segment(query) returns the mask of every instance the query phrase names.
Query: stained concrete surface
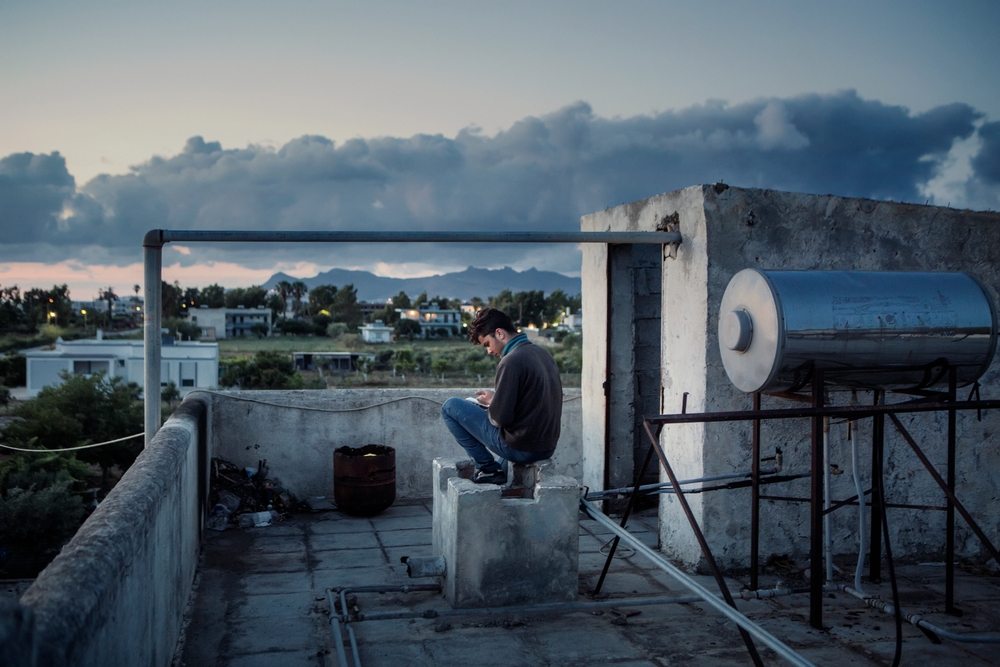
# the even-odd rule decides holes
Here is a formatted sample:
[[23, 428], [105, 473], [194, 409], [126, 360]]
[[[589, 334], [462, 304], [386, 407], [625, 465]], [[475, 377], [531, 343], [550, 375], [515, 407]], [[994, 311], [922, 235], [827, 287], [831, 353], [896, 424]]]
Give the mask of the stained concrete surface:
[[[199, 572], [189, 609], [187, 628], [174, 660], [175, 667], [246, 667], [258, 665], [336, 665], [325, 590], [332, 587], [431, 582], [407, 578], [400, 556], [431, 554], [431, 501], [407, 501], [373, 518], [354, 518], [335, 512], [296, 516], [269, 527], [206, 534]], [[752, 664], [733, 625], [703, 603], [632, 607], [625, 603], [613, 610], [551, 614], [503, 614], [469, 617], [357, 622], [354, 626], [364, 667], [472, 664], [648, 667]], [[840, 593], [824, 598], [824, 632], [808, 627], [808, 598], [802, 595], [763, 601], [738, 601], [738, 608], [815, 664], [890, 665], [894, 644], [894, 619]], [[943, 568], [925, 564], [899, 567], [899, 585], [904, 610], [922, 613], [933, 623], [957, 633], [1000, 632], [1000, 577], [958, 572], [956, 601], [966, 614], [960, 619], [943, 614]], [[610, 570], [601, 597], [685, 596], [689, 592], [642, 556], [622, 547]], [[996, 645], [933, 644], [908, 623], [903, 628], [903, 665], [1000, 665]], [[611, 536], [593, 521], [581, 516], [579, 564], [581, 601], [589, 599], [605, 560], [600, 552]], [[357, 593], [357, 606], [363, 612], [450, 608], [440, 593]], [[650, 509], [631, 519], [629, 528], [651, 546], [657, 545], [656, 512]], [[762, 585], [801, 585], [795, 570], [783, 574], [780, 570], [762, 577]], [[782, 664], [775, 654], [761, 646], [765, 664]], [[865, 587], [890, 598], [889, 583]], [[729, 579], [731, 590], [739, 591], [745, 581]], [[714, 587], [711, 578], [698, 576], [703, 586]]]

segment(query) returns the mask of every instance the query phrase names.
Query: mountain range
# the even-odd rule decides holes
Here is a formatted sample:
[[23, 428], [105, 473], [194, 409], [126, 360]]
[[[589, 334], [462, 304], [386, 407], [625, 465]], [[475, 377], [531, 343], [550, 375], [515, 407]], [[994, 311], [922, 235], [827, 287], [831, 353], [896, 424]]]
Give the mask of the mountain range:
[[266, 289], [271, 289], [282, 281], [305, 283], [310, 290], [319, 285], [333, 285], [339, 288], [351, 283], [356, 288], [358, 299], [362, 301], [383, 301], [403, 291], [412, 298], [425, 291], [430, 297], [440, 296], [447, 298], [467, 300], [473, 297], [487, 298], [507, 289], [513, 292], [540, 290], [548, 294], [558, 289], [569, 295], [575, 295], [581, 293], [581, 279], [550, 271], [542, 271], [532, 268], [519, 272], [507, 266], [499, 270], [470, 267], [463, 271], [416, 278], [394, 278], [378, 276], [367, 271], [338, 269], [333, 269], [310, 278], [296, 278], [280, 272], [275, 274], [262, 285]]

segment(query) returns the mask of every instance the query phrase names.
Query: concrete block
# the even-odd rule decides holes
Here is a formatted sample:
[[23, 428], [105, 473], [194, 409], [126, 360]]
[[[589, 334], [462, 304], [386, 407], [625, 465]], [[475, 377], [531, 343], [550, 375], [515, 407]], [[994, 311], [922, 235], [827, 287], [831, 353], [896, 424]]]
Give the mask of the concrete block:
[[434, 459], [433, 555], [446, 557], [447, 567], [444, 586], [445, 595], [454, 608], [488, 607], [576, 600], [578, 587], [578, 520], [579, 484], [571, 477], [550, 474], [551, 461], [513, 467], [510, 488], [504, 489], [497, 485], [472, 483], [471, 478], [474, 467], [472, 460]]

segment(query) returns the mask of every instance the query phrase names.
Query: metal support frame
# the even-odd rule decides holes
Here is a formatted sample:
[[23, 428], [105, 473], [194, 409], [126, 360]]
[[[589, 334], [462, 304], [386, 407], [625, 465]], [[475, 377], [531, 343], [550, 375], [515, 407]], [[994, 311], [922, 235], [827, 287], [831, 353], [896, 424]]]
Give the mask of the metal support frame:
[[[759, 425], [764, 419], [811, 419], [812, 445], [810, 473], [811, 491], [809, 499], [759, 495], [760, 473], [751, 474], [750, 484], [753, 490], [751, 509], [751, 589], [756, 590], [759, 540], [759, 499], [810, 502], [810, 626], [822, 629], [823, 561], [823, 516], [842, 507], [857, 504], [857, 496], [836, 502], [826, 511], [823, 507], [822, 429], [824, 417], [839, 417], [854, 420], [873, 417], [872, 503], [871, 572], [879, 576], [878, 564], [883, 544], [875, 536], [886, 531], [882, 517], [886, 508], [903, 507], [908, 509], [957, 511], [994, 559], [1000, 565], [1000, 553], [955, 495], [956, 415], [959, 410], [1000, 409], [1000, 400], [957, 401], [956, 396], [956, 374], [952, 370], [947, 394], [925, 394], [922, 398], [886, 405], [883, 391], [876, 391], [873, 406], [826, 406], [823, 372], [815, 372], [812, 379], [811, 407], [761, 410], [759, 395], [755, 395], [752, 410], [693, 414], [684, 413], [651, 417], [645, 420], [644, 425], [651, 444], [672, 483], [705, 558], [725, 595], [727, 591], [703, 534], [684, 497], [685, 493], [676, 480], [659, 443], [659, 436], [663, 427], [670, 424], [752, 421], [754, 425], [752, 446], [755, 468], [759, 467], [760, 438]], [[947, 497], [947, 507], [884, 503], [884, 419], [887, 415]], [[898, 413], [943, 412], [949, 415], [947, 480], [940, 475], [900, 421]], [[946, 538], [949, 562], [953, 562], [954, 528], [953, 522], [948, 525]], [[946, 570], [946, 591], [954, 591], [953, 565]], [[948, 613], [961, 613], [951, 604]]]
[[184, 242], [325, 243], [498, 243], [573, 244], [590, 243], [613, 244], [652, 244], [678, 246], [681, 242], [681, 233], [673, 231], [639, 232], [406, 232], [382, 231], [371, 232], [351, 231], [284, 231], [168, 230], [152, 229], [143, 237], [144, 259], [144, 412], [145, 446], [150, 444], [161, 424], [161, 340], [160, 336], [162, 312], [162, 246], [170, 242]]

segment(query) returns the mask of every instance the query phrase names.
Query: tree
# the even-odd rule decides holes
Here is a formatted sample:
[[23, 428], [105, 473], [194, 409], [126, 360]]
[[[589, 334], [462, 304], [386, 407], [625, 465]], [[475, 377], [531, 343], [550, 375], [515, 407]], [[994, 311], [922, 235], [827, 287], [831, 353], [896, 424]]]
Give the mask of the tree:
[[200, 290], [196, 287], [190, 287], [183, 290], [182, 301], [183, 310], [189, 310], [197, 308], [201, 300]]
[[405, 374], [413, 371], [416, 367], [416, 362], [414, 358], [414, 354], [412, 349], [400, 349], [395, 352], [396, 361], [393, 367], [394, 372]]
[[[64, 373], [60, 374], [64, 383], [54, 387], [45, 387], [37, 397], [22, 404], [14, 413], [21, 418], [10, 422], [3, 430], [3, 437], [7, 442], [30, 448], [56, 449], [112, 440], [143, 432], [143, 408], [140, 398], [141, 390], [137, 384], [124, 382], [120, 377], [107, 378], [103, 372], [88, 376]], [[80, 451], [76, 454], [80, 460], [98, 464], [101, 468], [106, 483], [108, 470], [117, 464], [124, 471], [130, 466], [142, 448], [142, 438], [135, 438], [122, 442]]]
[[161, 285], [161, 304], [162, 318], [164, 319], [180, 317], [181, 313], [182, 292], [179, 285], [176, 281], [173, 285], [162, 280]]
[[308, 298], [309, 315], [318, 315], [322, 310], [332, 311], [332, 305], [335, 301], [338, 293], [337, 287], [332, 285], [320, 285], [309, 291]]
[[567, 307], [568, 299], [567, 295], [561, 289], [555, 289], [545, 300], [545, 309], [544, 314], [545, 320], [550, 326], [556, 324]]
[[38, 325], [49, 322], [52, 318], [50, 313], [55, 313], [55, 323], [61, 322], [68, 322], [72, 311], [72, 306], [68, 286], [64, 284], [60, 286], [55, 286], [50, 290], [43, 290], [39, 288], [34, 288], [25, 293], [22, 298], [22, 308], [27, 321], [32, 325]]
[[301, 298], [308, 293], [308, 289], [305, 283], [301, 281], [294, 281], [290, 287], [290, 293], [294, 300], [293, 310], [297, 315], [301, 308]]
[[225, 289], [221, 286], [217, 284], [212, 284], [200, 290], [199, 295], [198, 306], [205, 305], [210, 308], [221, 308], [225, 306]]
[[411, 301], [404, 291], [400, 291], [399, 294], [392, 298], [392, 307], [402, 309], [407, 309], [411, 307]]
[[267, 306], [272, 312], [272, 322], [276, 322], [280, 316], [283, 316], [285, 308], [285, 303], [280, 295], [272, 293], [269, 297], [267, 302]]
[[219, 383], [225, 387], [237, 386], [244, 390], [265, 389], [295, 389], [302, 386], [302, 376], [296, 371], [292, 358], [278, 352], [265, 350], [257, 353], [253, 359], [237, 359], [227, 363]]
[[18, 330], [26, 321], [21, 294], [17, 285], [1, 288], [0, 291], [0, 333], [12, 332]]
[[161, 391], [161, 401], [167, 403], [168, 406], [173, 407], [174, 402], [180, 400], [180, 391], [174, 382], [170, 381]]
[[365, 382], [367, 382], [369, 374], [376, 368], [377, 363], [375, 357], [362, 356], [357, 359], [355, 364], [356, 368], [362, 375]]
[[282, 304], [282, 317], [287, 310], [287, 306], [288, 298], [291, 294], [292, 288], [291, 284], [287, 281], [281, 281], [276, 285], [275, 289], [280, 297]]
[[253, 335], [260, 339], [268, 335], [269, 330], [267, 324], [260, 322], [256, 322], [251, 326], [250, 330]]
[[451, 368], [450, 362], [444, 358], [440, 357], [432, 362], [432, 369], [435, 375], [439, 375], [443, 381], [444, 379], [444, 373]]
[[261, 285], [252, 285], [244, 290], [243, 297], [241, 303], [246, 308], [263, 308], [267, 299], [267, 292]]
[[410, 307], [418, 309], [422, 306], [428, 302], [428, 296], [426, 291], [424, 291], [413, 300]]
[[396, 324], [394, 328], [394, 332], [398, 338], [406, 338], [412, 341], [414, 337], [420, 337], [422, 329], [420, 323], [414, 320], [406, 319], [400, 319]]
[[114, 310], [113, 303], [120, 300], [114, 291], [112, 285], [99, 291], [99, 296], [102, 301], [106, 301], [107, 305], [107, 321], [110, 323], [113, 319]]
[[330, 311], [333, 318], [336, 321], [344, 322], [350, 329], [354, 330], [362, 323], [363, 319], [362, 312], [357, 300], [357, 291], [352, 284], [348, 284], [337, 291], [334, 299], [330, 306]]

